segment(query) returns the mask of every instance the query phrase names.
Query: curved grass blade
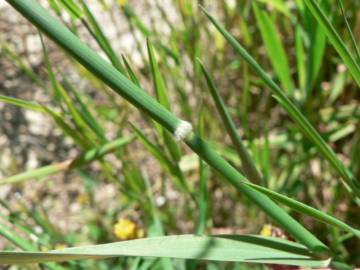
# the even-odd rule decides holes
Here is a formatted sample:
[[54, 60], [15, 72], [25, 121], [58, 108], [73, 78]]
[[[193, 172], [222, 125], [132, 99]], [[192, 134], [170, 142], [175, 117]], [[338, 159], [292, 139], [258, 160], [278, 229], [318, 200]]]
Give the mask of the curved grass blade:
[[282, 239], [252, 235], [229, 235], [207, 236], [179, 235], [177, 236], [170, 236], [154, 237], [114, 243], [91, 246], [76, 247], [46, 252], [30, 252], [8, 251], [0, 252], [0, 263], [6, 264], [15, 263], [30, 263], [56, 261], [64, 261], [84, 259], [97, 259], [112, 258], [122, 256], [134, 256], [172, 258], [238, 262], [282, 264], [316, 268], [325, 267], [330, 263], [330, 260], [322, 260], [313, 258], [304, 246]]
[[360, 185], [351, 173], [340, 160], [335, 153], [300, 111], [284, 93], [281, 89], [260, 66], [255, 60], [236, 40], [232, 35], [223, 28], [217, 20], [213, 17], [203, 8], [202, 9], [205, 14], [213, 24], [221, 33], [235, 50], [254, 70], [269, 87], [273, 93], [273, 96], [288, 113], [304, 134], [315, 144], [318, 149], [340, 175], [344, 181], [343, 182], [346, 188], [354, 195], [360, 198]]
[[[82, 42], [70, 31], [55, 19], [43, 8], [33, 0], [21, 1], [23, 0], [7, 0], [7, 2], [20, 12], [26, 18], [50, 37], [54, 41], [76, 59], [85, 67], [120, 95], [139, 109], [145, 112], [155, 120], [171, 132], [174, 133], [181, 122], [181, 120], [162, 106], [129, 80], [123, 75]], [[270, 217], [279, 224], [300, 242], [307, 246], [312, 252], [321, 254], [329, 252], [328, 247], [325, 245], [293, 218], [269, 198], [261, 193], [246, 185], [241, 185], [241, 181], [245, 181], [247, 179], [220, 156], [206, 143], [200, 138], [194, 134], [185, 140], [189, 147], [211, 166], [217, 170], [228, 182], [234, 186], [256, 204]]]
[[360, 68], [350, 52], [341, 38], [319, 5], [316, 0], [303, 0], [308, 7], [311, 12], [323, 29], [328, 37], [330, 42], [338, 53], [345, 64], [348, 68], [354, 79], [360, 87]]

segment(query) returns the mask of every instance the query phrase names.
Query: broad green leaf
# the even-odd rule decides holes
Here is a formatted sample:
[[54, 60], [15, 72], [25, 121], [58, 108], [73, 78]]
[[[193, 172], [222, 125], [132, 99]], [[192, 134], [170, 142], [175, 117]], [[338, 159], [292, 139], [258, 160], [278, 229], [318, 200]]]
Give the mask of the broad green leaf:
[[282, 239], [252, 235], [229, 235], [207, 236], [180, 235], [176, 236], [168, 236], [156, 237], [92, 246], [88, 246], [69, 248], [44, 252], [34, 252], [6, 251], [0, 252], [0, 263], [6, 264], [15, 263], [27, 263], [65, 261], [83, 259], [100, 259], [117, 257], [122, 256], [132, 256], [155, 257], [205, 260], [256, 263], [262, 263], [281, 264], [320, 268], [326, 267], [331, 263], [329, 259], [325, 260], [315, 259], [302, 245]]

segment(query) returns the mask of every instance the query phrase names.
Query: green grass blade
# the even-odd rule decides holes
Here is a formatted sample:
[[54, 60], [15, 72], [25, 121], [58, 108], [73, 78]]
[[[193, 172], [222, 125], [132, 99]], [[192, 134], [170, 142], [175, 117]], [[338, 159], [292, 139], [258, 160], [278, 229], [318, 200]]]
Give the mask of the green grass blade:
[[123, 9], [125, 15], [134, 26], [142, 33], [144, 37], [148, 37], [151, 35], [151, 31], [147, 28], [143, 22], [135, 13], [131, 6], [127, 4], [126, 4], [122, 6], [122, 10]]
[[304, 0], [305, 3], [322, 28], [325, 32], [330, 42], [338, 53], [345, 64], [348, 68], [354, 79], [360, 87], [360, 68], [359, 66], [346, 46], [344, 42], [335, 29], [319, 5], [316, 0]]
[[26, 63], [25, 62], [7, 43], [1, 42], [0, 45], [0, 52], [2, 52], [8, 56], [11, 60], [15, 62], [20, 69], [34, 82], [41, 87], [45, 86], [43, 82], [39, 76], [33, 71], [31, 67]]
[[62, 76], [64, 84], [64, 88], [68, 91], [72, 93], [74, 95], [75, 99], [79, 105], [79, 109], [77, 109], [77, 110], [80, 115], [80, 116], [86, 124], [97, 136], [104, 144], [107, 140], [106, 137], [105, 132], [93, 114], [91, 113], [82, 96], [76, 88], [69, 82], [65, 76]]
[[83, 19], [82, 21], [88, 29], [103, 50], [106, 54], [111, 62], [120, 72], [124, 73], [125, 70], [118, 57], [109, 42], [100, 26], [87, 4], [85, 0], [80, 0], [80, 2], [82, 6], [87, 19], [88, 19], [91, 27], [91, 30], [88, 26], [87, 23], [88, 22]]
[[357, 60], [360, 61], [360, 52], [359, 48], [357, 44], [357, 42], [352, 31], [349, 23], [346, 16], [342, 0], [338, 0], [338, 3], [340, 7], [342, 15], [344, 19], [346, 26], [348, 32], [351, 39], [352, 44], [354, 49], [357, 56]]
[[84, 15], [84, 14], [80, 7], [72, 0], [56, 0], [60, 2], [61, 6], [63, 6], [67, 11], [73, 19], [81, 19]]
[[321, 27], [315, 23], [316, 21], [311, 14], [308, 8], [305, 8], [304, 13], [304, 17], [306, 28], [306, 32], [308, 33], [309, 41], [309, 51], [307, 59], [307, 67], [305, 91], [305, 101], [311, 101], [311, 93], [314, 86], [318, 80], [320, 74], [325, 52], [327, 42], [327, 38], [325, 33]]
[[276, 192], [261, 186], [246, 182], [245, 184], [250, 186], [268, 196], [274, 200], [289, 207], [290, 208], [302, 214], [312, 217], [321, 222], [335, 226], [344, 230], [352, 233], [360, 239], [360, 230], [354, 228], [340, 220], [332, 216], [303, 203]]
[[6, 251], [0, 252], [0, 263], [6, 264], [15, 263], [27, 263], [57, 261], [65, 261], [83, 259], [100, 259], [117, 257], [122, 256], [135, 256], [152, 257], [173, 258], [239, 262], [256, 263], [264, 263], [294, 265], [306, 267], [326, 267], [331, 262], [327, 260], [314, 259], [311, 254], [301, 245], [288, 241], [277, 238], [264, 237], [253, 235], [234, 235], [212, 236], [179, 235], [177, 236], [169, 236], [155, 237], [100, 245], [69, 248], [47, 252], [32, 252]]
[[87, 141], [87, 144], [94, 146], [97, 144], [91, 133], [90, 129], [75, 106], [72, 100], [66, 91], [63, 87], [58, 81], [56, 77], [50, 61], [47, 49], [42, 36], [40, 33], [40, 38], [44, 55], [44, 59], [47, 69], [48, 76], [54, 90], [56, 99], [60, 101], [64, 101], [74, 123], [77, 128]]
[[[155, 56], [153, 48], [149, 40], [147, 40], [147, 47], [150, 64], [152, 76], [153, 76], [153, 80], [154, 86], [159, 103], [165, 107], [166, 109], [170, 110], [170, 102], [167, 94], [167, 90], [163, 79], [161, 75], [157, 60]], [[177, 162], [181, 159], [181, 154], [180, 150], [178, 146], [174, 140], [172, 135], [168, 131], [163, 128], [159, 128], [165, 143], [170, 153], [173, 160]]]
[[133, 139], [133, 136], [128, 138], [121, 138], [110, 142], [105, 144], [100, 147], [89, 150], [75, 158], [54, 164], [31, 170], [15, 175], [5, 178], [0, 180], [0, 185], [19, 183], [30, 180], [42, 178], [61, 172], [81, 167], [101, 158], [107, 154], [113, 152], [122, 147], [130, 143]]
[[[176, 131], [179, 125], [184, 123], [174, 115], [149, 96], [141, 89], [134, 84], [82, 42], [70, 31], [55, 19], [44, 9], [33, 0], [21, 1], [23, 0], [8, 0], [6, 1], [22, 14], [26, 18], [50, 37], [55, 42], [81, 63], [85, 67], [116, 92], [135, 106], [146, 113], [172, 133]], [[312, 234], [270, 199], [261, 193], [245, 185], [239, 184], [246, 178], [220, 156], [201, 139], [194, 135], [184, 141], [204, 160], [211, 166], [217, 170], [224, 178], [263, 210], [270, 217], [284, 228], [300, 242], [307, 246], [312, 251], [318, 253], [328, 252], [328, 248]]]
[[[210, 171], [208, 166], [199, 158], [199, 176], [198, 199], [198, 203], [199, 213], [195, 231], [197, 235], [203, 235], [206, 230], [207, 221], [209, 213], [209, 189], [208, 184], [210, 176]], [[199, 115], [198, 126], [198, 131], [199, 135], [204, 135], [204, 110], [201, 110]], [[196, 267], [190, 266], [194, 269]]]
[[259, 0], [259, 1], [269, 5], [275, 9], [279, 11], [285, 15], [289, 17], [293, 16], [292, 15], [290, 11], [288, 6], [287, 5], [286, 1], [282, 0]]
[[[29, 240], [25, 239], [11, 229], [1, 222], [0, 223], [0, 235], [1, 235], [7, 239], [16, 246], [22, 249], [27, 251], [34, 252], [36, 251], [36, 248]], [[53, 263], [48, 263], [44, 264], [50, 269], [55, 270], [65, 270], [65, 268], [59, 265], [57, 265]], [[0, 253], [0, 257], [1, 259], [1, 255]], [[1, 260], [0, 258], [0, 262], [1, 264]]]
[[306, 76], [306, 61], [304, 48], [302, 34], [302, 30], [300, 26], [297, 26], [295, 32], [295, 49], [296, 59], [298, 78], [298, 85], [301, 91], [301, 98], [303, 101], [306, 96], [305, 88]]
[[280, 88], [260, 66], [250, 54], [238, 43], [234, 37], [221, 26], [219, 22], [204, 9], [203, 10], [204, 12], [209, 19], [213, 24], [222, 34], [239, 55], [248, 63], [267, 85], [268, 85], [272, 92], [274, 97], [287, 112], [305, 135], [315, 144], [318, 149], [340, 175], [344, 181], [344, 185], [357, 196], [360, 197], [360, 185], [350, 172], [340, 160], [335, 153], [329, 146], [301, 112], [284, 93]]
[[180, 168], [177, 163], [172, 162], [157, 145], [153, 144], [140, 129], [137, 128], [133, 125], [131, 125], [138, 137], [143, 143], [146, 148], [158, 161], [171, 175], [175, 177], [177, 187], [186, 192], [190, 193], [190, 188], [187, 183]]
[[271, 62], [274, 69], [283, 87], [289, 95], [292, 95], [294, 88], [293, 82], [292, 81], [291, 74], [285, 50], [282, 44], [276, 28], [274, 23], [267, 13], [261, 10], [256, 3], [256, 1], [252, 1], [253, 8], [262, 37]]
[[218, 111], [220, 115], [224, 125], [241, 160], [242, 164], [243, 171], [246, 177], [251, 181], [255, 183], [262, 183], [262, 179], [261, 175], [257, 169], [254, 161], [244, 145], [240, 136], [222, 99], [212, 77], [207, 69], [201, 61], [199, 61], [201, 68], [208, 85], [211, 94]]
[[122, 55], [122, 58], [128, 75], [131, 81], [139, 87], [141, 87], [139, 79], [138, 79], [133, 70], [131, 67], [130, 63], [128, 61], [124, 55]]
[[26, 109], [41, 112], [46, 112], [43, 106], [33, 102], [24, 100], [22, 99], [15, 98], [2, 95], [0, 95], [0, 102], [4, 102], [5, 103], [14, 105], [24, 109]]

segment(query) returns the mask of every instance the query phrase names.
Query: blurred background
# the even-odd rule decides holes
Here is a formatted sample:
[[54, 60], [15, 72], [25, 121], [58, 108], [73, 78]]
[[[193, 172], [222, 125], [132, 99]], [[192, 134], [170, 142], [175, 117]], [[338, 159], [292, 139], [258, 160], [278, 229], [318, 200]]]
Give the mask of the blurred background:
[[[229, 233], [274, 234], [276, 229], [260, 210], [225, 182], [184, 145], [178, 145], [156, 124], [117, 95], [44, 36], [42, 44], [39, 32], [4, 1], [0, 0], [0, 235], [0, 249], [8, 249], [30, 247], [43, 250], [79, 245], [104, 243], [162, 234], [204, 233], [209, 234]], [[42, 4], [92, 48], [182, 119], [192, 122], [196, 129], [219, 153], [236, 167], [241, 169], [241, 163], [226, 133], [196, 59], [201, 59], [212, 74], [235, 124], [264, 179], [262, 185], [331, 214], [352, 225], [360, 226], [359, 209], [349, 198], [336, 173], [272, 97], [268, 88], [239, 57], [205, 17], [197, 4], [203, 5], [240, 42], [291, 98], [353, 173], [360, 180], [360, 92], [355, 82], [302, 0], [227, 0], [222, 1], [168, 0], [107, 0], [75, 1], [41, 0]], [[340, 260], [359, 265], [360, 241], [314, 220], [289, 211], [301, 223], [329, 246]], [[344, 1], [344, 14], [336, 0], [322, 0], [321, 5], [346, 44], [358, 57], [346, 25], [347, 21], [356, 41], [360, 40], [360, 2], [355, 0]], [[61, 264], [67, 269], [132, 269], [130, 265], [142, 265], [143, 269], [162, 269], [158, 260], [122, 258], [102, 261], [81, 261]], [[80, 154], [119, 138], [121, 143], [104, 154], [68, 167], [69, 163]], [[165, 95], [159, 94], [149, 62], [149, 47], [155, 57]], [[199, 264], [200, 269], [242, 269], [251, 266], [229, 263]], [[10, 269], [37, 269], [36, 266], [14, 266]], [[174, 265], [180, 270], [183, 265], [175, 260]], [[285, 232], [277, 231], [278, 236], [287, 237]], [[16, 235], [6, 234], [7, 230]]]

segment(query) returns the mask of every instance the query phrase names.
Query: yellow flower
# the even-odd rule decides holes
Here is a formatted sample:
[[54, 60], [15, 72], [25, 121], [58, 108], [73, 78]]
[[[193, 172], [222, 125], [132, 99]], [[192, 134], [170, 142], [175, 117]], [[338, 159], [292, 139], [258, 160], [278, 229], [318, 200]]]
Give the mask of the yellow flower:
[[132, 221], [128, 219], [122, 218], [120, 218], [113, 228], [114, 229], [114, 233], [118, 239], [123, 240], [128, 240], [138, 238], [142, 238], [144, 235], [144, 230], [138, 227], [137, 224]]
[[262, 228], [260, 232], [260, 235], [265, 236], [272, 236], [272, 225], [268, 224], [265, 224]]

